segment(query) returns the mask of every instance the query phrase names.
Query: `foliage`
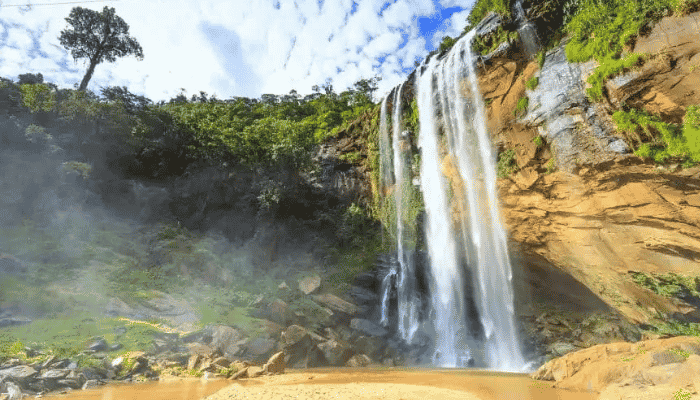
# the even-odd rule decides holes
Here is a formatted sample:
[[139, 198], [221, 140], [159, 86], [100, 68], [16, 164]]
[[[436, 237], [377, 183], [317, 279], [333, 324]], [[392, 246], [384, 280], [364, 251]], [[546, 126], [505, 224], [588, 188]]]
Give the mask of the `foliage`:
[[700, 284], [700, 279], [694, 277], [690, 277], [674, 273], [660, 274], [648, 274], [640, 272], [631, 271], [632, 278], [637, 284], [665, 297], [676, 297], [681, 298], [689, 296], [700, 298], [700, 293], [698, 290], [698, 284]]
[[539, 84], [539, 77], [535, 76], [533, 76], [533, 77], [526, 81], [525, 85], [527, 89], [532, 90], [534, 90]]
[[608, 78], [613, 76], [624, 70], [639, 64], [643, 57], [641, 54], [634, 53], [620, 59], [616, 58], [606, 57], [600, 60], [600, 64], [587, 79], [588, 83], [590, 83], [591, 87], [587, 89], [587, 93], [592, 100], [599, 101], [603, 98], [603, 87]]
[[518, 101], [516, 105], [516, 107], [513, 112], [513, 114], [519, 117], [523, 116], [527, 111], [528, 105], [529, 105], [529, 101], [528, 97], [521, 97]]
[[34, 84], [20, 84], [20, 90], [22, 101], [22, 105], [28, 108], [33, 112], [43, 111], [47, 112], [54, 109], [56, 102], [56, 94], [47, 84], [39, 83]]
[[490, 12], [495, 12], [504, 17], [511, 17], [511, 12], [512, 0], [477, 0], [467, 18], [469, 25], [475, 26]]
[[101, 87], [101, 95], [108, 101], [115, 102], [120, 102], [124, 107], [126, 111], [133, 114], [138, 111], [143, 111], [152, 101], [144, 96], [140, 96], [132, 93], [124, 86], [119, 87], [117, 86], [113, 86], [109, 87]]
[[457, 41], [457, 39], [449, 36], [444, 36], [439, 46], [439, 51], [441, 54], [445, 53], [451, 49]]
[[546, 53], [544, 50], [540, 50], [542, 51], [538, 52], [536, 57], [538, 62], [539, 67], [541, 70], [543, 66], [545, 61]]
[[700, 127], [697, 123], [698, 106], [692, 106], [687, 108], [683, 126], [664, 122], [658, 117], [649, 114], [642, 110], [632, 109], [628, 111], [618, 111], [613, 114], [613, 119], [618, 130], [624, 133], [630, 142], [635, 141], [639, 147], [634, 153], [641, 157], [654, 159], [658, 163], [662, 163], [671, 158], [677, 158], [689, 165], [700, 161], [700, 147], [698, 143], [700, 139]]
[[134, 54], [139, 59], [143, 58], [142, 48], [134, 38], [128, 36], [129, 28], [125, 21], [115, 14], [115, 8], [104, 6], [102, 13], [81, 7], [74, 7], [66, 20], [72, 28], [62, 30], [59, 39], [62, 46], [69, 50], [74, 59], [86, 58], [90, 60], [90, 65], [79, 87], [80, 92], [85, 90], [96, 65], [104, 61], [115, 62], [117, 57], [122, 57]]
[[545, 168], [545, 173], [549, 174], [553, 173], [556, 169], [556, 166], [554, 157], [553, 157], [546, 163]]
[[537, 136], [533, 138], [533, 141], [538, 148], [543, 147], [544, 145], [544, 141], [542, 137], [541, 136]]
[[495, 32], [489, 35], [481, 37], [477, 37], [474, 42], [474, 47], [476, 52], [482, 55], [486, 55], [497, 49], [501, 44], [507, 41], [509, 42], [513, 42], [517, 40], [519, 36], [518, 31], [508, 31], [499, 25]]
[[507, 178], [514, 172], [518, 169], [515, 159], [515, 149], [510, 149], [500, 153], [498, 157], [497, 170], [497, 174], [499, 178]]
[[41, 84], [44, 82], [43, 75], [40, 73], [35, 74], [31, 73], [24, 73], [26, 74], [22, 74], [18, 75], [18, 83], [19, 85], [26, 84]]

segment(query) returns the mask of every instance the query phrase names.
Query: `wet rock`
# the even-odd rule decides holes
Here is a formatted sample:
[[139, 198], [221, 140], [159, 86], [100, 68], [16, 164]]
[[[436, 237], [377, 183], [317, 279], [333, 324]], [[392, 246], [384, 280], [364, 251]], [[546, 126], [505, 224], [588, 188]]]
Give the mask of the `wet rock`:
[[317, 347], [323, 354], [328, 363], [333, 366], [343, 366], [352, 355], [352, 350], [349, 344], [342, 341], [330, 340], [320, 344]]
[[316, 291], [320, 287], [321, 283], [321, 279], [319, 275], [314, 275], [301, 279], [298, 284], [299, 290], [308, 295]]
[[10, 317], [0, 318], [0, 328], [1, 328], [9, 326], [24, 325], [28, 324], [32, 322], [32, 320], [28, 318], [19, 316], [14, 316]]
[[368, 335], [375, 336], [384, 336], [388, 334], [387, 330], [366, 319], [360, 319], [356, 318], [351, 320], [350, 327], [353, 329]]
[[575, 346], [569, 343], [559, 341], [554, 343], [550, 346], [549, 350], [555, 357], [564, 355], [572, 351], [576, 350]]

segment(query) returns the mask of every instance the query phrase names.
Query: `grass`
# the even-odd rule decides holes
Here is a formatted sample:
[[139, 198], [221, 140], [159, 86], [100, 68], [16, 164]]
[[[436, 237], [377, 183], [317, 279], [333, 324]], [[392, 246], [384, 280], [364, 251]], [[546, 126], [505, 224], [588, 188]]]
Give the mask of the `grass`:
[[587, 79], [587, 82], [592, 86], [587, 89], [587, 93], [590, 98], [595, 101], [600, 101], [603, 97], [603, 89], [604, 85], [607, 80], [623, 71], [640, 64], [644, 57], [642, 54], [635, 53], [622, 58], [618, 58], [609, 55], [599, 60], [600, 64]]
[[537, 136], [533, 138], [533, 143], [539, 148], [543, 147], [544, 145], [544, 140], [541, 136]]
[[625, 134], [630, 143], [636, 142], [637, 148], [634, 153], [643, 158], [650, 158], [659, 163], [663, 163], [671, 159], [677, 159], [681, 161], [687, 166], [700, 162], [700, 106], [695, 105], [687, 108], [683, 125], [674, 124], [663, 122], [659, 117], [649, 114], [642, 110], [632, 109], [628, 111], [618, 111], [613, 114], [613, 120], [616, 124], [617, 130]]
[[519, 35], [517, 31], [508, 31], [499, 26], [493, 34], [482, 37], [477, 37], [474, 42], [474, 48], [476, 52], [482, 55], [487, 55], [495, 50], [503, 43], [507, 41], [512, 42], [518, 40]]

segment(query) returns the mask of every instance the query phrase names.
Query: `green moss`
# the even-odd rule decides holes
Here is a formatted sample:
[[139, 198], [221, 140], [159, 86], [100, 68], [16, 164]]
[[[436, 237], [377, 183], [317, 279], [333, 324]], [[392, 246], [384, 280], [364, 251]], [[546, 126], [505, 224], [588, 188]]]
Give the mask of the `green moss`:
[[532, 90], [534, 90], [539, 84], [539, 77], [535, 76], [533, 76], [533, 77], [526, 81], [525, 85], [527, 89]]
[[517, 171], [518, 167], [515, 161], [515, 149], [509, 149], [499, 154], [497, 166], [497, 174], [499, 178], [506, 178], [510, 176], [513, 172]]
[[361, 159], [362, 155], [360, 151], [352, 151], [352, 152], [341, 154], [339, 158], [350, 163], [354, 164], [358, 163]]
[[541, 70], [544, 64], [546, 54], [544, 50], [541, 50], [537, 55], [536, 57], [538, 62], [539, 67]]
[[556, 166], [555, 159], [553, 156], [545, 165], [545, 172], [546, 174], [550, 174], [554, 172], [556, 170]]
[[528, 97], [521, 97], [518, 101], [515, 109], [512, 113], [518, 117], [522, 117], [527, 112], [528, 104], [529, 106], [529, 101]]
[[62, 167], [63, 171], [69, 173], [73, 172], [77, 174], [86, 179], [89, 178], [90, 174], [92, 171], [92, 165], [86, 163], [74, 161], [63, 162]]

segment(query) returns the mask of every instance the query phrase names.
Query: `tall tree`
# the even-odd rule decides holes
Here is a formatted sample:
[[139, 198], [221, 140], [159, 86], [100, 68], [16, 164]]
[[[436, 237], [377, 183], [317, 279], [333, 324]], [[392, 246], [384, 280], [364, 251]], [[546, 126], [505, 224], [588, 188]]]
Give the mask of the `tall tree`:
[[117, 57], [123, 57], [131, 54], [136, 55], [139, 60], [143, 60], [143, 50], [136, 40], [128, 35], [129, 27], [124, 20], [115, 14], [115, 9], [107, 6], [100, 12], [80, 7], [74, 7], [66, 20], [72, 27], [62, 31], [59, 38], [61, 45], [70, 50], [74, 59], [89, 58], [89, 67], [79, 87], [80, 92], [85, 90], [94, 72], [96, 65], [104, 61], [115, 62]]

